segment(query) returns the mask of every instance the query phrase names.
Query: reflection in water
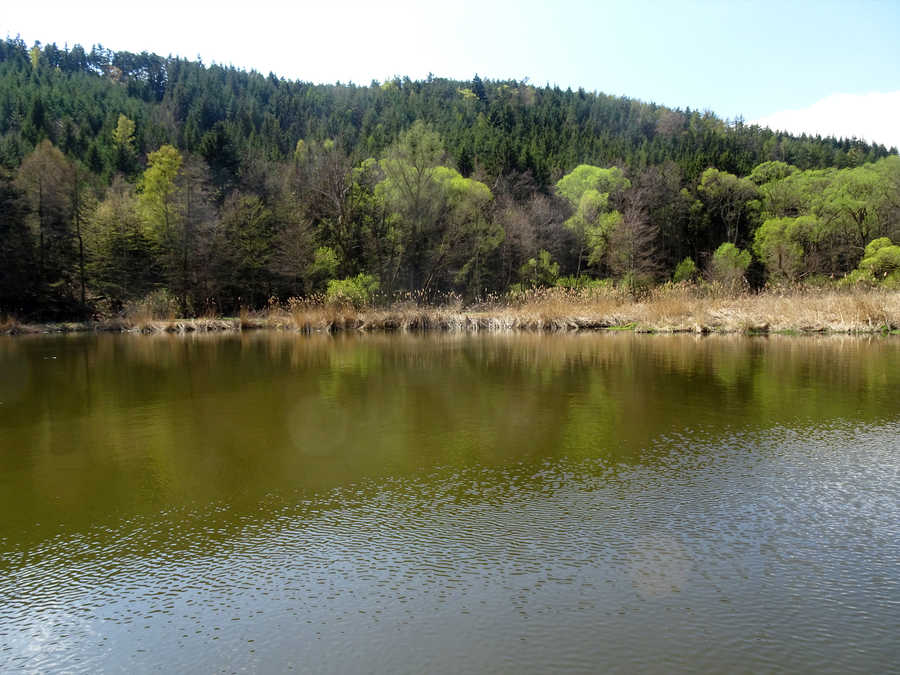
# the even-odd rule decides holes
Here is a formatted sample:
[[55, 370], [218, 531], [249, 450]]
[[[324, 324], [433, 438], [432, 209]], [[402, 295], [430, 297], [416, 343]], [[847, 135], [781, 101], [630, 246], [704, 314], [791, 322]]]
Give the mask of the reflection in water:
[[897, 340], [655, 337], [626, 335], [310, 338], [269, 333], [226, 337], [154, 338], [95, 336], [0, 341], [0, 373], [28, 373], [0, 387], [0, 670], [262, 670], [431, 672], [648, 670], [884, 670], [895, 662], [894, 630], [900, 621], [900, 460], [895, 453], [900, 426], [900, 344]]

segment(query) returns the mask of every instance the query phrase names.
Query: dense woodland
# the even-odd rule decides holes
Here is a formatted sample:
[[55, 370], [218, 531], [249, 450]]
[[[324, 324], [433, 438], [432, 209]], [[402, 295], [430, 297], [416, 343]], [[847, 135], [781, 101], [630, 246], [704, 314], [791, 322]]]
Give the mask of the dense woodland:
[[261, 307], [274, 300], [320, 293], [353, 301], [394, 298], [409, 291], [427, 299], [453, 292], [468, 300], [534, 286], [622, 283], [636, 290], [664, 280], [702, 278], [760, 286], [766, 283], [842, 279], [862, 283], [900, 283], [900, 158], [895, 150], [850, 139], [792, 136], [691, 110], [675, 110], [634, 100], [513, 81], [392, 80], [383, 83], [316, 85], [170, 57], [51, 45], [28, 48], [20, 39], [0, 40], [0, 314], [53, 318], [122, 312], [138, 303], [166, 303], [186, 315]]

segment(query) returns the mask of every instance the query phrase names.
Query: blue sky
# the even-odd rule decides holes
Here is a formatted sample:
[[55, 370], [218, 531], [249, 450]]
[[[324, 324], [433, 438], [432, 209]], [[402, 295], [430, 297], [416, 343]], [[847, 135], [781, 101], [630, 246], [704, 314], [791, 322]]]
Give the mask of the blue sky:
[[467, 80], [475, 73], [494, 79], [514, 78], [627, 96], [679, 108], [709, 109], [725, 119], [737, 117], [815, 132], [851, 135], [899, 146], [900, 92], [900, 1], [707, 2], [588, 2], [581, 0], [554, 3], [529, 0], [457, 0], [453, 2], [295, 2], [286, 6], [269, 0], [210, 3], [166, 0], [129, 5], [100, 0], [88, 5], [65, 2], [9, 4], [0, 17], [0, 34], [47, 42], [89, 45], [99, 42], [108, 48], [182, 55], [314, 82], [352, 81], [363, 84], [400, 75], [423, 79], [428, 73]]

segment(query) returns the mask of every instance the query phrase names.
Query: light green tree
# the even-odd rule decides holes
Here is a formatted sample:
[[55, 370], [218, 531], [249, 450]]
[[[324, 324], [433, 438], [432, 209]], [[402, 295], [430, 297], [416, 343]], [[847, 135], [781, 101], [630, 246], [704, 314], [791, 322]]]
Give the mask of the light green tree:
[[114, 163], [116, 168], [125, 173], [130, 173], [135, 161], [135, 123], [123, 114], [120, 114], [115, 128], [112, 133], [114, 154]]
[[621, 213], [611, 207], [611, 200], [617, 198], [630, 186], [630, 182], [618, 167], [604, 168], [588, 165], [580, 165], [556, 183], [557, 192], [568, 201], [574, 212], [565, 222], [565, 226], [575, 233], [579, 248], [576, 274], [580, 274], [582, 262], [587, 253], [587, 264], [591, 266], [599, 264], [606, 254], [610, 235], [622, 220]]
[[324, 287], [327, 282], [335, 278], [340, 265], [340, 261], [335, 251], [331, 247], [325, 246], [317, 247], [313, 255], [313, 259], [308, 269], [308, 276], [312, 283], [320, 289]]
[[85, 242], [87, 250], [87, 270], [91, 285], [101, 296], [112, 311], [119, 311], [126, 301], [140, 297], [151, 290], [154, 274], [153, 251], [152, 243], [146, 236], [133, 188], [118, 176], [107, 191], [105, 198], [100, 202], [85, 224]]
[[445, 205], [445, 212], [442, 222], [440, 241], [432, 257], [432, 271], [426, 281], [425, 289], [428, 290], [436, 278], [446, 270], [451, 272], [454, 283], [465, 287], [471, 296], [481, 291], [487, 257], [505, 239], [502, 227], [488, 218], [487, 209], [492, 199], [490, 188], [477, 180], [465, 178], [454, 169], [447, 167], [436, 167], [434, 177]]
[[822, 192], [821, 201], [817, 206], [816, 211], [822, 220], [824, 228], [831, 234], [861, 252], [869, 241], [886, 233], [886, 223], [880, 216], [881, 207], [888, 195], [889, 186], [883, 174], [873, 165], [868, 164], [855, 168], [842, 170], [836, 173], [830, 183]]
[[703, 172], [697, 191], [708, 217], [712, 236], [720, 241], [724, 238], [728, 242], [736, 244], [743, 236], [748, 235], [754, 222], [759, 205], [756, 185], [750, 180], [714, 168], [710, 168]]
[[37, 236], [38, 244], [38, 279], [61, 289], [71, 273], [74, 260], [73, 235], [73, 197], [75, 193], [75, 172], [71, 163], [60, 150], [45, 138], [23, 161], [17, 173], [16, 183], [23, 192], [31, 211], [28, 221]]
[[375, 187], [375, 196], [383, 201], [390, 223], [389, 240], [396, 242], [394, 249], [398, 254], [397, 270], [404, 269], [408, 275], [408, 288], [429, 292], [436, 287], [464, 285], [470, 292], [477, 293], [481, 283], [488, 254], [496, 248], [503, 239], [503, 229], [487, 218], [487, 207], [493, 198], [488, 186], [473, 179], [464, 178], [459, 172], [440, 163], [444, 159], [443, 145], [438, 135], [425, 124], [417, 121], [388, 152], [380, 164], [384, 178]]
[[820, 202], [823, 191], [828, 187], [836, 173], [834, 169], [793, 172], [780, 178], [776, 177], [758, 187], [761, 200], [761, 215], [763, 219], [775, 217], [793, 217], [812, 214]]
[[541, 249], [538, 253], [537, 257], [530, 258], [519, 268], [519, 275], [524, 286], [532, 288], [545, 287], [554, 285], [559, 275], [559, 264], [553, 261], [551, 255], [548, 251]]
[[187, 315], [199, 308], [195, 301], [203, 302], [212, 292], [212, 258], [216, 255], [215, 246], [217, 239], [213, 234], [215, 216], [210, 199], [209, 172], [204, 162], [192, 156], [186, 162], [177, 150], [168, 144], [148, 156], [148, 166], [143, 175], [140, 186], [139, 204], [147, 232], [159, 251], [169, 289], [177, 298], [183, 314]]
[[134, 122], [123, 114], [119, 114], [117, 125], [113, 132], [113, 140], [116, 146], [127, 152], [134, 152], [134, 134], [136, 126]]
[[177, 194], [176, 180], [182, 167], [182, 158], [177, 149], [170, 145], [164, 145], [156, 151], [149, 153], [147, 160], [148, 165], [143, 175], [140, 186], [139, 204], [146, 223], [153, 237], [161, 243], [171, 236], [172, 231], [178, 224], [180, 213], [176, 198]]
[[710, 275], [714, 281], [733, 287], [742, 280], [751, 262], [751, 255], [749, 251], [740, 249], [730, 242], [726, 242], [719, 246], [714, 253], [710, 265]]
[[756, 231], [754, 235], [753, 250], [756, 255], [765, 265], [769, 279], [794, 281], [803, 273], [806, 266], [805, 253], [814, 243], [820, 230], [820, 224], [814, 216], [801, 216], [794, 218], [769, 218]]
[[326, 293], [327, 302], [339, 304], [349, 304], [359, 308], [372, 303], [380, 285], [373, 275], [361, 273], [356, 276], [343, 279], [333, 279], [328, 282]]
[[783, 179], [798, 172], [799, 168], [780, 161], [769, 161], [758, 165], [753, 169], [748, 177], [749, 180], [758, 186], [775, 181]]
[[698, 274], [698, 269], [692, 258], [686, 257], [677, 265], [673, 274], [673, 281], [677, 283], [682, 282], [687, 282], [695, 280]]
[[866, 246], [864, 256], [858, 267], [857, 276], [860, 277], [864, 276], [875, 281], [884, 282], [889, 282], [895, 285], [900, 284], [900, 246], [894, 245], [888, 237], [883, 237], [874, 240]]
[[426, 274], [427, 254], [435, 236], [443, 207], [438, 183], [434, 179], [435, 169], [443, 162], [444, 150], [440, 137], [431, 127], [417, 120], [409, 130], [401, 134], [396, 144], [389, 149], [379, 164], [385, 178], [375, 188], [376, 197], [384, 202], [390, 221], [389, 237], [398, 243], [395, 271], [405, 268], [408, 275], [408, 287], [412, 289], [422, 288]]

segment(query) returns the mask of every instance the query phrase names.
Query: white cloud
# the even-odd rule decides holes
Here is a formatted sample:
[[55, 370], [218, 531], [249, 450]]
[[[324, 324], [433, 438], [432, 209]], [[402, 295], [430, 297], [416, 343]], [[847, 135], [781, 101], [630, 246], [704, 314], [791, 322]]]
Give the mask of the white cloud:
[[854, 136], [866, 141], [900, 148], [900, 91], [860, 94], [832, 94], [806, 108], [780, 111], [754, 121], [758, 125], [797, 134], [802, 133], [849, 138]]

